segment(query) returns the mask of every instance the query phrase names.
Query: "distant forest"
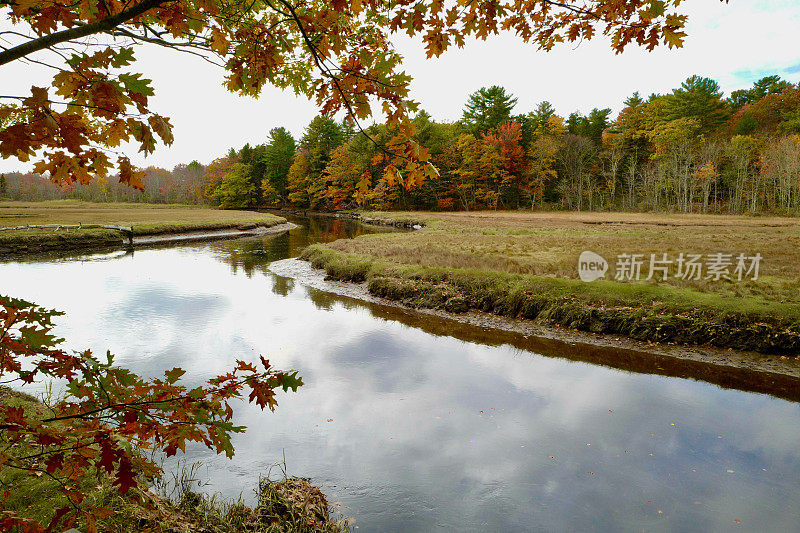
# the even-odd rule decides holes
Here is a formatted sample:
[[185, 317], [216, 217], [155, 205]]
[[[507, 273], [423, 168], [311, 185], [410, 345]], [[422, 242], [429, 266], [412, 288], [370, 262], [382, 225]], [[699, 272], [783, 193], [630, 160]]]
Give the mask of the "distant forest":
[[562, 118], [546, 100], [526, 114], [513, 114], [518, 100], [501, 86], [486, 87], [469, 96], [459, 122], [437, 122], [423, 110], [415, 117], [416, 139], [439, 172], [416, 184], [385, 171], [391, 151], [390, 140], [395, 133], [378, 124], [359, 131], [354, 125], [322, 116], [314, 118], [297, 140], [283, 127], [272, 129], [264, 144], [234, 149], [205, 166], [195, 161], [169, 170], [147, 167], [144, 191], [136, 191], [111, 179], [63, 190], [36, 174], [10, 173], [0, 177], [0, 197], [23, 200], [74, 198], [87, 200], [175, 203], [207, 203], [227, 208], [282, 207], [317, 210], [374, 209], [474, 210], [478, 209], [663, 210], [682, 212], [712, 212], [800, 214], [800, 86], [771, 75], [725, 98], [716, 80], [693, 75], [671, 92], [643, 97], [635, 93], [624, 101], [624, 109], [613, 119], [610, 109], [594, 109], [585, 116], [578, 112]]

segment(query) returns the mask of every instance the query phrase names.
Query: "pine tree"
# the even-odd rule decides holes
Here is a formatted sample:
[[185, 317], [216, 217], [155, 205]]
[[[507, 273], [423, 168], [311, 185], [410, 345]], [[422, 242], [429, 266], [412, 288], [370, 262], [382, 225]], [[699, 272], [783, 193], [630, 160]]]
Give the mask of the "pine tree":
[[[291, 168], [297, 147], [294, 139], [290, 133], [283, 127], [270, 129], [270, 142], [267, 146], [264, 157], [265, 169], [265, 178], [281, 200], [286, 200], [287, 192], [289, 169]], [[266, 185], [263, 189], [267, 189]]]
[[479, 135], [494, 130], [499, 124], [509, 121], [511, 117], [511, 112], [517, 102], [517, 98], [507, 93], [503, 87], [497, 86], [492, 86], [488, 88], [482, 88], [470, 96], [463, 112], [462, 122], [472, 134]]

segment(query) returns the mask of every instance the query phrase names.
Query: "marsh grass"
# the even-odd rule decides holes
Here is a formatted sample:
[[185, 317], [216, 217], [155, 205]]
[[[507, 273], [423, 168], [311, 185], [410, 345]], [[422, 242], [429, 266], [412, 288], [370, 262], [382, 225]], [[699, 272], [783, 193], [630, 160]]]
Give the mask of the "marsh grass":
[[[629, 213], [524, 213], [516, 212], [428, 213], [424, 212], [404, 213], [366, 212], [362, 217], [394, 219], [413, 216], [427, 225], [416, 232], [379, 234], [338, 241], [329, 245], [330, 249], [398, 265], [497, 272], [577, 280], [577, 259], [582, 250], [591, 250], [605, 257], [612, 266], [617, 255], [623, 253], [659, 254], [666, 253], [674, 258], [679, 253], [741, 253], [763, 255], [758, 281], [684, 281], [672, 277], [657, 284], [729, 297], [760, 296], [771, 302], [800, 303], [800, 277], [797, 265], [800, 259], [800, 220], [787, 218], [704, 215], [680, 215]], [[646, 260], [642, 277], [648, 275]], [[643, 281], [626, 285], [648, 285]]]
[[321, 532], [326, 533], [342, 533], [350, 530], [348, 520], [335, 518], [329, 502], [323, 493], [307, 479], [292, 476], [277, 480], [262, 477], [259, 481], [256, 506], [252, 509], [240, 499], [233, 501], [225, 500], [216, 495], [207, 495], [192, 491], [185, 492], [175, 504], [175, 508], [191, 525], [190, 531], [204, 533], [276, 532], [301, 533]]
[[[427, 225], [412, 233], [376, 234], [309, 247], [302, 255], [333, 278], [367, 283], [371, 294], [403, 302], [410, 306], [460, 312], [475, 309], [506, 316], [534, 319], [585, 331], [619, 334], [646, 341], [709, 345], [782, 354], [800, 354], [800, 284], [796, 266], [800, 244], [800, 221], [789, 219], [690, 215], [684, 216], [611, 213], [413, 213]], [[626, 282], [607, 280], [585, 283], [577, 278], [577, 257], [583, 249], [598, 252], [612, 263], [618, 253], [693, 253], [761, 253], [764, 258], [759, 280], [745, 282], [704, 280], [688, 282], [683, 280]], [[394, 212], [379, 215], [395, 219]]]

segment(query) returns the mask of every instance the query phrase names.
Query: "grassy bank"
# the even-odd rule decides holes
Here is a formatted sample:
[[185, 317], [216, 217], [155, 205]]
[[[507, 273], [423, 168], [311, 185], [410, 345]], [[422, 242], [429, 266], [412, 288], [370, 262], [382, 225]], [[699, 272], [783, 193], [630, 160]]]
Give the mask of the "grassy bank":
[[[102, 204], [74, 201], [52, 201], [48, 202], [0, 202], [0, 227], [60, 224], [67, 225], [86, 224], [99, 224], [132, 227], [134, 235], [156, 235], [194, 231], [208, 231], [224, 229], [251, 229], [257, 227], [268, 227], [284, 222], [283, 218], [268, 214], [245, 211], [224, 211], [193, 206], [113, 203]], [[54, 250], [116, 246], [124, 242], [122, 234], [114, 230], [93, 228], [63, 229], [31, 229], [7, 231], [0, 231], [0, 256]]]
[[[416, 307], [439, 308], [456, 313], [476, 309], [506, 316], [527, 318], [584, 331], [620, 334], [642, 341], [706, 345], [789, 355], [800, 354], [800, 282], [796, 268], [800, 243], [800, 221], [793, 219], [714, 216], [607, 213], [549, 213], [483, 212], [475, 213], [363, 213], [362, 218], [408, 220], [425, 224], [416, 232], [369, 235], [308, 248], [303, 255], [336, 279], [368, 282], [369, 292]], [[617, 254], [634, 253], [677, 256], [680, 252], [696, 254], [732, 253], [762, 254], [759, 279], [738, 281], [705, 279], [689, 281], [671, 277], [665, 281], [613, 281], [613, 264]], [[595, 251], [613, 263], [606, 279], [586, 284], [578, 279], [577, 260], [583, 250]], [[647, 275], [647, 264], [643, 266], [643, 278]]]
[[[332, 518], [329, 504], [323, 493], [306, 479], [291, 477], [276, 481], [262, 479], [257, 488], [257, 506], [251, 509], [241, 502], [229, 502], [184, 490], [179, 491], [174, 499], [168, 499], [149, 491], [122, 496], [115, 490], [106, 476], [86, 475], [81, 482], [85, 496], [84, 507], [101, 506], [113, 510], [115, 514], [98, 522], [98, 530], [124, 533], [144, 531], [217, 533], [238, 533], [260, 531], [302, 532], [317, 531], [336, 533], [348, 531], [347, 522]], [[9, 490], [3, 504], [3, 510], [16, 512], [25, 517], [45, 524], [49, 523], [55, 510], [67, 503], [56, 482], [46, 476], [35, 476], [28, 472], [6, 467], [0, 470], [0, 484]], [[29, 414], [44, 415], [48, 409], [31, 396], [0, 386], [0, 406], [21, 407]], [[13, 451], [17, 456], [30, 454], [33, 448], [17, 445]], [[79, 524], [79, 530], [85, 531], [85, 524]], [[0, 442], [5, 440], [0, 429]]]

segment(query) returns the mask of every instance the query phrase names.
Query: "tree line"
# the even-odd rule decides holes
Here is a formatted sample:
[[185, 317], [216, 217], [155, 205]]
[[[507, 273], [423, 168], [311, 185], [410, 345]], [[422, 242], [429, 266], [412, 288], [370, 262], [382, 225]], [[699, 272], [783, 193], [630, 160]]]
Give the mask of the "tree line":
[[546, 100], [528, 113], [514, 114], [518, 99], [499, 85], [481, 89], [470, 96], [458, 122], [438, 122], [423, 110], [414, 117], [415, 139], [438, 171], [414, 180], [405, 179], [391, 162], [396, 157], [391, 142], [398, 132], [381, 123], [359, 130], [351, 123], [317, 115], [297, 140], [283, 127], [272, 129], [265, 144], [234, 149], [204, 167], [196, 162], [172, 170], [147, 168], [142, 193], [108, 182], [79, 185], [65, 192], [41, 178], [13, 174], [0, 181], [0, 195], [23, 199], [74, 197], [88, 200], [211, 203], [225, 208], [282, 207], [317, 210], [334, 210], [355, 208], [452, 210], [546, 208], [577, 210], [617, 209], [692, 212], [768, 212], [790, 214], [800, 212], [800, 86], [773, 75], [724, 97], [717, 81], [694, 75], [670, 92], [642, 98], [637, 92], [625, 100], [621, 111], [613, 120], [609, 107], [560, 117]]
[[144, 185], [142, 190], [135, 189], [124, 183], [119, 182], [118, 177], [100, 178], [87, 183], [77, 182], [69, 185], [55, 184], [45, 176], [34, 173], [26, 173], [14, 172], [0, 175], [0, 199], [31, 201], [62, 199], [73, 199], [97, 202], [111, 202], [205, 204], [209, 202], [204, 193], [206, 167], [198, 162], [194, 161], [188, 164], [179, 164], [170, 171], [152, 166], [144, 169], [142, 181]]

